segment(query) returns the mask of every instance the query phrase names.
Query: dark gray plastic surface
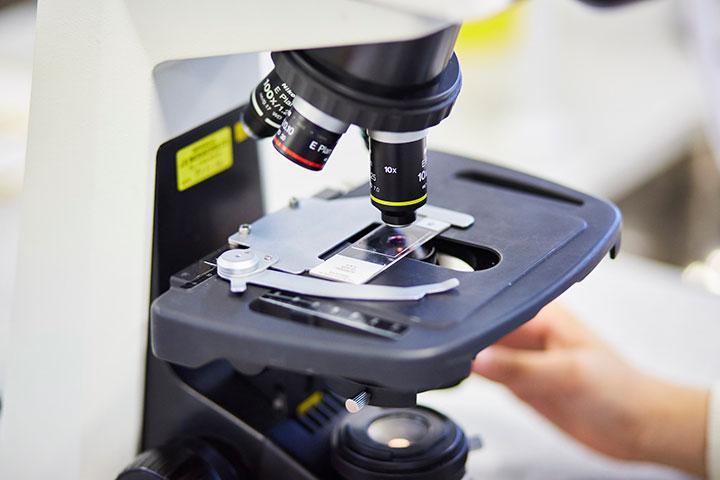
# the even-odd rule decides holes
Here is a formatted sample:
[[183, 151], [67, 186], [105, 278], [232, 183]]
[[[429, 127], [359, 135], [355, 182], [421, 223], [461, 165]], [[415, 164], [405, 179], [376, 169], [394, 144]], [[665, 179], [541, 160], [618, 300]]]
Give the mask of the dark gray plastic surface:
[[153, 303], [151, 318], [152, 347], [156, 356], [170, 362], [193, 367], [224, 357], [243, 370], [253, 366], [270, 366], [304, 373], [345, 378], [408, 392], [421, 391], [453, 385], [468, 375], [473, 355], [534, 316], [539, 309], [576, 282], [582, 280], [610, 250], [620, 245], [620, 212], [612, 204], [527, 175], [469, 159], [431, 151], [429, 156], [430, 204], [468, 213], [476, 218], [475, 224], [467, 229], [452, 228], [441, 237], [470, 245], [491, 248], [502, 256], [498, 266], [473, 273], [460, 273], [409, 258], [403, 259], [371, 282], [378, 284], [407, 285], [434, 282], [457, 276], [462, 284], [455, 291], [429, 296], [417, 302], [343, 302], [403, 320], [410, 328], [395, 340], [340, 331], [277, 318], [251, 310], [248, 304], [269, 290], [252, 286], [242, 295], [231, 294], [227, 282], [214, 276], [186, 290], [175, 285]]

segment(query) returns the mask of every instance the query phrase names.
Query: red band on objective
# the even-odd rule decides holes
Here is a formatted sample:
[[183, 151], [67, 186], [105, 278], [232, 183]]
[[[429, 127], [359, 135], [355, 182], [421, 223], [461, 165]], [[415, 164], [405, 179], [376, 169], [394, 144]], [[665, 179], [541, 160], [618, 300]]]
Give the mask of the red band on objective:
[[281, 143], [278, 137], [274, 137], [273, 140], [274, 145], [283, 153], [289, 156], [293, 159], [316, 170], [321, 170], [324, 166], [324, 164], [314, 162], [303, 157], [288, 148], [288, 147]]

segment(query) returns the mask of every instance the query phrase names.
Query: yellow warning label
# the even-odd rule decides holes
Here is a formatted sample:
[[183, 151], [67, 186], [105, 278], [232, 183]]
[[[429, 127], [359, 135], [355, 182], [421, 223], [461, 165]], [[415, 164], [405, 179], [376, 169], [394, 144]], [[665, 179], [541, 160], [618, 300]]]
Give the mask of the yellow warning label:
[[179, 150], [176, 154], [176, 162], [177, 184], [178, 191], [183, 191], [228, 169], [233, 165], [233, 140], [231, 128], [226, 126]]

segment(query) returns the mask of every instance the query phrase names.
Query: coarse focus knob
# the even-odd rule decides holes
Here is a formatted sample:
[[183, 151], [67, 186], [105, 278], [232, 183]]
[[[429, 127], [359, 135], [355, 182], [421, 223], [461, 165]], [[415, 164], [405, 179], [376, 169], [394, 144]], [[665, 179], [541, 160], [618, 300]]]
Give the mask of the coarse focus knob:
[[202, 440], [193, 439], [142, 452], [115, 480], [183, 480], [187, 479], [202, 480], [240, 480], [246, 477], [243, 473], [240, 466], [234, 465], [226, 458], [212, 445]]

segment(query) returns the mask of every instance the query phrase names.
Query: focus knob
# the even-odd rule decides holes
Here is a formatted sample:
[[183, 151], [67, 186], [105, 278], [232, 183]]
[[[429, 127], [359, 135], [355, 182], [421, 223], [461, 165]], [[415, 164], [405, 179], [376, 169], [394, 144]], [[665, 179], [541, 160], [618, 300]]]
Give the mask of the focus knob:
[[240, 465], [235, 465], [230, 461], [212, 445], [204, 440], [190, 439], [142, 452], [115, 480], [182, 480], [186, 479], [201, 480], [240, 480], [246, 478]]

